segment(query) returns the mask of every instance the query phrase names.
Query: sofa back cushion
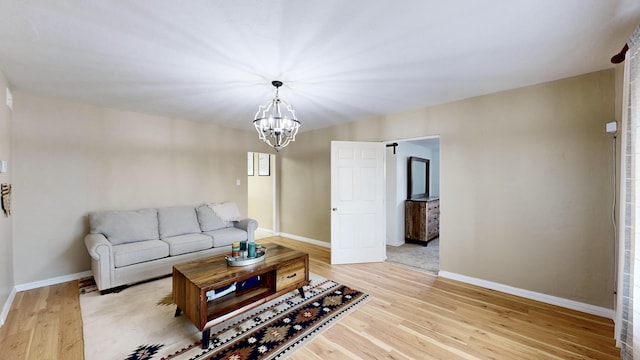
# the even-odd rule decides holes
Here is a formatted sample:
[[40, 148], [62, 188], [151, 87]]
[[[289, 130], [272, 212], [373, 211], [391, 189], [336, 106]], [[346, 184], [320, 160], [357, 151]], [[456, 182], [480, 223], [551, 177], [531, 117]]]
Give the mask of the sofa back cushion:
[[201, 232], [197, 217], [195, 207], [167, 207], [157, 209], [158, 215], [160, 238], [164, 238], [174, 236]]
[[109, 211], [93, 212], [89, 214], [90, 230], [91, 233], [100, 233], [106, 236], [109, 241], [115, 245], [126, 243], [148, 240], [159, 240], [158, 225], [158, 218], [156, 209], [144, 209], [135, 211]]
[[228, 227], [233, 225], [230, 222], [224, 221], [219, 217], [215, 213], [208, 205], [203, 205], [197, 208], [197, 215], [200, 227], [203, 232], [212, 231]]

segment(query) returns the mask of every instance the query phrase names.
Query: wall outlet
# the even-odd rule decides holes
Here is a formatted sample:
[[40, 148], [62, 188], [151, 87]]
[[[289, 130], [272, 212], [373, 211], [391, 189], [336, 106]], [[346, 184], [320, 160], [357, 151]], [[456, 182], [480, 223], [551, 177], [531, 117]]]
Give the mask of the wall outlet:
[[12, 109], [13, 103], [13, 99], [12, 94], [9, 88], [7, 86], [6, 91], [6, 105], [11, 109]]

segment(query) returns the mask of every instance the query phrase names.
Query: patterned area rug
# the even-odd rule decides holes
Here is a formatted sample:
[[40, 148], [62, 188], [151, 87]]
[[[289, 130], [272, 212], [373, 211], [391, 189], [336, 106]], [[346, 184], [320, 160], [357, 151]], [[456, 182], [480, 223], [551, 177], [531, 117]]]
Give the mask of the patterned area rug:
[[310, 273], [311, 283], [305, 289], [306, 298], [302, 298], [296, 290], [257, 308], [212, 328], [209, 349], [201, 349], [201, 332], [183, 315], [174, 318], [175, 307], [171, 299], [171, 277], [165, 278], [127, 288], [118, 293], [101, 295], [96, 291], [81, 291], [80, 301], [82, 317], [86, 359], [168, 359], [192, 360], [211, 359], [268, 359], [286, 357], [323, 330], [335, 323], [343, 316], [369, 299], [369, 295]]
[[385, 261], [408, 266], [424, 270], [433, 274], [437, 275], [439, 270], [439, 237], [428, 242], [427, 247], [419, 244], [406, 243], [400, 246], [387, 246], [387, 260]]

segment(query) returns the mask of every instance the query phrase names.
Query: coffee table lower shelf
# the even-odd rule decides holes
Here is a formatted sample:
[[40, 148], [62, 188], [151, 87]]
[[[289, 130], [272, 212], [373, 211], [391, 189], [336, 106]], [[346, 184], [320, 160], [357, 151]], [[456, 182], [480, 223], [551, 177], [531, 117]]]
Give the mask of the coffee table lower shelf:
[[[242, 296], [243, 300], [235, 300], [234, 294], [229, 294], [215, 300], [224, 299], [226, 304], [221, 304], [217, 307], [216, 304], [208, 304], [208, 318], [211, 318], [204, 327], [204, 329], [198, 329], [202, 331], [202, 348], [205, 349], [209, 347], [210, 332], [210, 328], [219, 323], [238, 314], [242, 313], [282, 295], [290, 290], [284, 292], [274, 293], [268, 289], [260, 287], [259, 291], [254, 291], [250, 297]], [[306, 297], [302, 286], [298, 290], [302, 298]], [[180, 316], [182, 312], [178, 305], [174, 316]], [[213, 303], [216, 301], [211, 301], [209, 303]]]
[[[180, 316], [183, 311], [186, 317], [190, 319], [202, 333], [202, 349], [208, 348], [211, 327], [289, 292], [297, 289], [304, 298], [303, 286], [309, 284], [308, 254], [286, 248], [278, 245], [268, 244], [269, 250], [268, 257], [264, 262], [244, 267], [228, 267], [224, 256], [217, 256], [177, 265], [173, 269], [173, 299], [177, 306], [175, 316]], [[206, 293], [211, 290], [218, 289], [231, 284], [240, 282], [256, 276], [260, 278], [257, 285], [248, 289], [236, 291], [211, 301], [207, 301]]]

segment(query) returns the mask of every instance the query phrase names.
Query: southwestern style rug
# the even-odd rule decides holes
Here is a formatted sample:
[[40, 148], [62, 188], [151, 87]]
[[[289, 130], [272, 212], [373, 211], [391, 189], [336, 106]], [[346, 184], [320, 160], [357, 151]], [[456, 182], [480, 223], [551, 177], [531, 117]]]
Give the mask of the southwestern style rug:
[[264, 359], [285, 358], [316, 335], [336, 322], [342, 317], [369, 299], [369, 295], [310, 273], [311, 282], [305, 289], [306, 298], [302, 298], [297, 291], [284, 295], [250, 311], [211, 328], [211, 341], [208, 349], [201, 349], [201, 332], [183, 315], [175, 317], [175, 306], [172, 302], [170, 277], [129, 287], [118, 293], [101, 295], [96, 291], [81, 291], [80, 299], [86, 359], [124, 359], [128, 360], [151, 359], [201, 360], [206, 359]]

